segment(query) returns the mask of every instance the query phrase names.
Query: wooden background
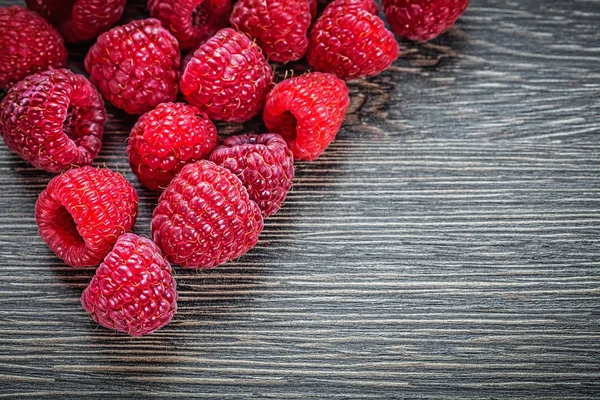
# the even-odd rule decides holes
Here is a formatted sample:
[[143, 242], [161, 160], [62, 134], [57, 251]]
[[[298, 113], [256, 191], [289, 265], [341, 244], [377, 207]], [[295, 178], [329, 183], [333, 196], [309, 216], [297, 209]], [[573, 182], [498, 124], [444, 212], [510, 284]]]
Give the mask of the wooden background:
[[[403, 53], [393, 68], [376, 78], [351, 82], [352, 108], [335, 144], [316, 162], [298, 164], [295, 186], [282, 210], [267, 221], [259, 246], [247, 255], [212, 272], [175, 270], [180, 294], [179, 311], [171, 325], [149, 337], [131, 338], [100, 328], [83, 312], [78, 299], [94, 272], [67, 268], [49, 251], [38, 236], [33, 214], [35, 200], [52, 176], [33, 169], [0, 145], [0, 397], [13, 399], [146, 398], [272, 398], [279, 399], [338, 398], [600, 398], [600, 0], [475, 0], [454, 29], [429, 44], [402, 43]], [[139, 190], [141, 202], [136, 232], [147, 235], [156, 195], [142, 189], [127, 166], [124, 142], [135, 119], [109, 108], [111, 116], [99, 162], [124, 172]], [[220, 126], [222, 134], [261, 128], [257, 121], [244, 126]], [[85, 47], [72, 47], [73, 68], [80, 71]], [[129, 1], [127, 16], [144, 13], [143, 1]], [[1, 5], [21, 2], [0, 0]]]

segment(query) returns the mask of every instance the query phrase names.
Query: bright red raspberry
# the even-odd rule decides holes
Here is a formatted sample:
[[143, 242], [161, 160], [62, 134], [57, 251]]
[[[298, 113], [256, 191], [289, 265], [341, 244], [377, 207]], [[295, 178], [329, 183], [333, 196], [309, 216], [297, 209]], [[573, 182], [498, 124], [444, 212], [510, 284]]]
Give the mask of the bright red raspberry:
[[12, 87], [0, 104], [0, 131], [8, 147], [24, 159], [36, 167], [56, 174], [73, 166], [82, 166], [91, 164], [101, 148], [104, 124], [106, 120], [106, 113], [102, 98], [94, 86], [82, 75], [75, 74], [66, 69], [56, 69], [30, 75]]
[[383, 0], [382, 2], [384, 11], [388, 22], [395, 33], [402, 37], [417, 41], [427, 41], [435, 38], [451, 27], [467, 8], [470, 0]]
[[220, 31], [195, 51], [184, 72], [180, 82], [181, 90], [186, 100], [191, 104], [206, 112], [211, 119], [234, 122], [244, 122], [250, 119], [261, 111], [267, 94], [272, 87], [273, 79], [273, 74], [270, 66], [265, 59], [259, 47], [245, 35], [229, 28]]
[[33, 73], [51, 68], [60, 68], [66, 66], [67, 54], [63, 39], [57, 31], [46, 21], [35, 13], [19, 6], [0, 7], [0, 89], [5, 88]]
[[331, 74], [315, 72], [306, 74], [283, 81], [275, 86], [268, 97], [263, 115], [264, 123], [270, 131], [280, 134], [288, 143], [296, 159], [303, 160], [314, 160], [323, 152], [334, 139], [344, 119], [349, 103], [348, 89], [345, 83]]
[[329, 5], [313, 27], [309, 37], [309, 45], [307, 56], [309, 64], [319, 71], [332, 73], [345, 80], [376, 75], [388, 68], [399, 55], [399, 48], [392, 32], [388, 31], [380, 18], [363, 8], [365, 2], [341, 0], [333, 2]]
[[40, 235], [52, 251], [67, 264], [74, 267], [86, 267], [98, 265], [110, 250], [120, 235], [131, 230], [136, 220], [138, 205], [138, 197], [134, 188], [121, 175], [106, 168], [96, 168], [88, 166], [70, 170], [52, 179], [45, 190], [40, 195], [35, 206], [35, 215]]
[[28, 8], [38, 13], [46, 19], [57, 28], [65, 39], [70, 42], [76, 42], [94, 39], [100, 34], [106, 31], [120, 19], [124, 11], [126, 0], [25, 0], [27, 4]]
[[302, 58], [306, 52], [308, 45], [307, 33], [311, 23], [310, 7], [307, 0], [239, 0], [235, 5], [230, 19], [232, 26], [254, 38], [270, 60], [284, 63]]
[[148, 0], [148, 6], [151, 16], [160, 20], [165, 28], [169, 29], [179, 42], [181, 49], [186, 50], [195, 49], [221, 29], [228, 26], [232, 6], [230, 0]]
[[352, 9], [362, 9], [374, 15], [378, 16], [379, 12], [379, 9], [376, 2], [373, 0], [336, 0], [329, 3], [322, 14], [325, 15], [329, 15], [334, 14], [341, 11], [346, 13]]
[[151, 226], [154, 240], [171, 262], [179, 264], [185, 268], [212, 268], [243, 255], [256, 245], [259, 236], [263, 228], [263, 220], [258, 205], [250, 199], [247, 191], [238, 177], [227, 169], [205, 160], [201, 160], [194, 163], [186, 165], [172, 181], [160, 197], [158, 205], [154, 212]]
[[163, 102], [174, 101], [177, 95], [180, 59], [180, 53], [177, 41], [155, 18], [135, 21], [114, 28], [98, 37], [97, 41], [90, 49], [85, 59], [85, 67], [90, 75], [90, 79], [97, 87], [106, 100], [130, 114], [143, 114]]
[[126, 233], [119, 237], [114, 246], [97, 269], [95, 275], [81, 296], [81, 302], [84, 308], [96, 322], [104, 327], [135, 336], [150, 334], [169, 323], [177, 310], [177, 297], [176, 284], [169, 262], [163, 257], [159, 248], [149, 239], [138, 236], [132, 233]]
[[127, 149], [130, 164], [133, 171], [147, 188], [153, 190], [164, 189], [178, 172], [187, 164], [198, 160], [207, 158], [218, 143], [217, 129], [207, 116], [196, 108], [182, 103], [163, 103], [153, 110], [143, 115], [135, 125], [131, 132]]
[[218, 147], [210, 156], [210, 160], [217, 164], [230, 170], [240, 179], [248, 191], [250, 199], [259, 205], [264, 219], [279, 210], [292, 186], [294, 174], [293, 156], [285, 141], [280, 135], [274, 134], [248, 135], [232, 136], [225, 140], [222, 146]]

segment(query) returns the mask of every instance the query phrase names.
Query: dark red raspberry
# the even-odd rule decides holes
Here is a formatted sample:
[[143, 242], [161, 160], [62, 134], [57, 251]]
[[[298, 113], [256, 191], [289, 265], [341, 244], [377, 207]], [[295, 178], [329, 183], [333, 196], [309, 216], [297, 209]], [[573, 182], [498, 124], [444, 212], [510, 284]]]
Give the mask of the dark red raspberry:
[[90, 75], [90, 79], [97, 87], [106, 100], [130, 114], [141, 114], [151, 110], [160, 103], [174, 101], [177, 95], [180, 58], [180, 53], [177, 41], [156, 19], [137, 20], [122, 26], [116, 27], [99, 36], [98, 40], [90, 49], [85, 59], [85, 67]]
[[33, 73], [51, 68], [60, 68], [66, 66], [67, 58], [67, 52], [62, 37], [48, 22], [35, 13], [19, 6], [0, 7], [0, 89], [5, 88]]
[[376, 75], [388, 68], [399, 55], [398, 45], [392, 33], [386, 29], [383, 21], [377, 16], [361, 7], [364, 2], [342, 0], [335, 1], [329, 5], [313, 27], [309, 37], [309, 46], [307, 54], [308, 62], [318, 71], [333, 73], [342, 79], [346, 80]]
[[435, 38], [452, 26], [468, 7], [469, 0], [383, 0], [382, 2], [384, 11], [387, 19], [394, 32], [402, 37], [417, 41], [427, 41]]
[[285, 1], [277, 0], [239, 0], [235, 5], [230, 19], [232, 26], [254, 38], [270, 60], [284, 63], [302, 58], [306, 52], [308, 45], [307, 33], [311, 23], [310, 7], [307, 0], [289, 0]]
[[221, 29], [227, 27], [232, 6], [230, 0], [148, 0], [148, 6], [151, 16], [160, 20], [165, 28], [169, 29], [179, 42], [181, 49], [186, 50], [195, 49]]
[[207, 116], [196, 108], [182, 103], [163, 103], [153, 110], [143, 115], [135, 125], [131, 132], [127, 149], [130, 164], [133, 171], [144, 185], [152, 190], [164, 189], [178, 172], [188, 163], [207, 158], [218, 143], [217, 129]]
[[169, 263], [162, 255], [160, 249], [149, 239], [130, 233], [126, 233], [119, 237], [114, 246], [97, 269], [95, 275], [81, 297], [82, 306], [91, 316], [93, 320], [104, 327], [135, 336], [150, 334], [169, 323], [177, 310], [177, 298], [176, 283]]
[[121, 175], [106, 168], [96, 168], [87, 166], [70, 170], [52, 179], [45, 190], [40, 195], [35, 206], [35, 215], [41, 237], [55, 254], [69, 265], [75, 267], [85, 267], [98, 265], [110, 250], [120, 235], [131, 230], [137, 218], [138, 197], [134, 188]]
[[228, 170], [209, 161], [201, 160], [191, 164], [186, 165], [182, 170], [171, 182], [159, 199], [159, 203], [153, 214], [152, 231], [154, 240], [171, 262], [179, 264], [185, 268], [212, 268], [243, 255], [255, 245], [263, 228], [263, 220], [258, 205], [250, 199], [247, 191], [238, 177]]
[[348, 89], [345, 83], [331, 74], [315, 72], [306, 74], [283, 81], [275, 86], [268, 96], [263, 116], [265, 124], [270, 131], [280, 134], [288, 143], [296, 159], [305, 160], [314, 160], [323, 152], [334, 139], [344, 119], [349, 103]]
[[88, 40], [96, 38], [100, 34], [106, 31], [120, 19], [125, 7], [126, 0], [25, 0], [29, 9], [33, 10], [41, 15], [57, 28], [65, 39], [70, 42], [75, 42]]
[[309, 2], [309, 6], [312, 20], [316, 19], [318, 12], [318, 0], [308, 0]]
[[75, 74], [66, 69], [56, 69], [30, 75], [12, 87], [0, 104], [0, 131], [8, 147], [24, 159], [36, 167], [56, 174], [73, 166], [82, 166], [91, 164], [101, 148], [104, 123], [107, 119], [103, 100], [94, 86], [82, 75]]
[[243, 122], [250, 119], [261, 111], [267, 94], [272, 87], [273, 75], [271, 68], [265, 59], [258, 46], [245, 35], [229, 28], [220, 31], [197, 50], [187, 65], [180, 82], [181, 91], [188, 102], [206, 112], [211, 119], [234, 122]]
[[228, 169], [238, 176], [248, 191], [251, 200], [257, 203], [260, 208], [264, 219], [279, 210], [292, 186], [294, 174], [293, 156], [285, 141], [280, 135], [274, 134], [248, 135], [232, 136], [225, 140], [222, 146], [218, 147], [210, 156], [211, 161]]

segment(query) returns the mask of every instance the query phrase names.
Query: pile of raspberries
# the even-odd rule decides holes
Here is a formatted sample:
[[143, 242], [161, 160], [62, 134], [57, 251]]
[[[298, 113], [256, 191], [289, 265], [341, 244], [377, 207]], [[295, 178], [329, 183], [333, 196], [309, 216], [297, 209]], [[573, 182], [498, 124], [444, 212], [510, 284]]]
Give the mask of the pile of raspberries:
[[[257, 244], [265, 219], [279, 210], [293, 184], [295, 160], [316, 160], [335, 138], [349, 105], [347, 80], [374, 76], [389, 68], [399, 55], [398, 43], [379, 15], [378, 5], [372, 0], [338, 0], [317, 4], [317, 0], [219, 0], [147, 0], [151, 17], [114, 27], [122, 15], [127, 0], [26, 0], [27, 8], [16, 6], [0, 8], [0, 89], [7, 91], [0, 104], [0, 132], [8, 148], [37, 168], [56, 174], [36, 201], [35, 214], [40, 236], [60, 259], [74, 268], [97, 267], [96, 273], [81, 297], [83, 307], [99, 325], [134, 336], [149, 334], [169, 323], [176, 311], [177, 292], [170, 262], [190, 269], [213, 268], [245, 254]], [[131, 233], [137, 217], [138, 195], [130, 183], [119, 173], [91, 166], [100, 149], [106, 117], [105, 101], [130, 114], [141, 115], [129, 135], [127, 154], [132, 171], [146, 188], [162, 192], [151, 221], [152, 240]], [[469, 0], [383, 0], [382, 7], [390, 27], [398, 36], [419, 41], [431, 40], [449, 28], [467, 8]], [[262, 113], [266, 133], [231, 136], [221, 143], [213, 121], [245, 122]], [[88, 78], [65, 69], [68, 54], [64, 42], [94, 41], [84, 59]], [[304, 58], [313, 71], [275, 83], [271, 62], [286, 63]], [[175, 102], [180, 92], [187, 103]]]

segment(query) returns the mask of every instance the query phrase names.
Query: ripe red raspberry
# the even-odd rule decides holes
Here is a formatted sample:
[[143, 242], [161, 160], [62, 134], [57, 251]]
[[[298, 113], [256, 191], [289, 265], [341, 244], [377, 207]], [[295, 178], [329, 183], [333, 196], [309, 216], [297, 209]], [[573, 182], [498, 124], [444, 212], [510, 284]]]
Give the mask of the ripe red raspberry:
[[222, 146], [218, 147], [210, 156], [210, 160], [217, 164], [230, 170], [240, 179], [248, 191], [250, 199], [259, 205], [264, 219], [279, 210], [292, 186], [294, 174], [293, 156], [285, 141], [280, 135], [274, 134], [248, 135], [232, 136], [225, 140]]
[[12, 87], [0, 104], [0, 131], [8, 147], [24, 159], [36, 167], [56, 174], [73, 166], [82, 166], [91, 164], [101, 148], [102, 143], [103, 127], [106, 120], [106, 113], [103, 100], [94, 86], [82, 75], [75, 74], [66, 69], [57, 69], [30, 75]]
[[362, 9], [378, 17], [379, 11], [377, 4], [374, 0], [336, 0], [331, 2], [327, 6], [322, 15], [330, 15], [341, 11], [346, 13], [352, 9]]
[[207, 158], [218, 143], [217, 129], [207, 116], [196, 108], [182, 103], [163, 103], [153, 110], [143, 115], [135, 125], [131, 132], [127, 149], [130, 164], [133, 171], [144, 185], [152, 190], [166, 187], [176, 174], [188, 163]]
[[85, 59], [85, 67], [90, 75], [90, 79], [97, 87], [106, 100], [130, 114], [143, 114], [163, 102], [174, 101], [178, 91], [177, 83], [179, 74], [180, 53], [177, 41], [156, 19], [137, 20], [122, 26], [116, 27], [100, 35], [97, 41], [90, 49]]
[[334, 139], [344, 119], [349, 103], [348, 89], [345, 82], [330, 74], [317, 72], [306, 74], [283, 81], [275, 86], [268, 97], [263, 115], [264, 123], [270, 131], [280, 134], [288, 143], [296, 159], [305, 160], [314, 160], [323, 152]]
[[182, 170], [171, 182], [159, 199], [158, 205], [154, 212], [151, 226], [154, 240], [171, 262], [179, 264], [185, 268], [212, 268], [243, 255], [255, 245], [263, 228], [263, 220], [258, 205], [250, 199], [247, 191], [238, 177], [228, 170], [209, 161], [201, 160], [191, 164], [186, 165]]
[[148, 0], [148, 6], [151, 16], [160, 20], [165, 28], [169, 29], [179, 42], [181, 49], [186, 50], [195, 49], [221, 29], [227, 27], [232, 6], [230, 0]]
[[46, 19], [59, 30], [61, 34], [67, 41], [72, 42], [83, 41], [93, 39], [107, 30], [119, 20], [124, 11], [126, 0], [25, 0], [27, 4], [28, 8], [38, 13]]
[[136, 191], [124, 177], [107, 169], [87, 166], [70, 170], [52, 179], [45, 190], [40, 195], [35, 206], [35, 215], [40, 235], [52, 251], [67, 264], [74, 267], [97, 266], [110, 250], [120, 235], [131, 230], [137, 218], [138, 197]]
[[130, 233], [126, 233], [119, 237], [113, 248], [104, 259], [96, 271], [95, 275], [81, 297], [83, 308], [91, 315], [92, 319], [104, 327], [135, 336], [150, 334], [169, 323], [177, 310], [177, 302], [176, 282], [172, 274], [171, 267], [167, 260], [163, 257], [159, 248], [149, 239]]
[[67, 52], [62, 37], [51, 25], [37, 14], [19, 6], [0, 7], [0, 89], [5, 88], [33, 73], [51, 68], [60, 68], [66, 66], [67, 58]]
[[279, 0], [239, 0], [235, 5], [230, 19], [232, 26], [254, 38], [270, 60], [284, 63], [302, 58], [306, 52], [308, 45], [307, 33], [311, 23], [310, 7], [307, 0], [288, 0], [283, 2]]
[[383, 21], [377, 16], [363, 8], [365, 2], [338, 0], [329, 5], [313, 27], [309, 37], [309, 45], [307, 56], [309, 64], [319, 71], [332, 73], [346, 80], [376, 75], [388, 68], [399, 55], [398, 45], [392, 33], [386, 29]]
[[435, 38], [452, 26], [456, 21], [464, 12], [468, 6], [470, 0], [383, 0], [382, 2], [384, 11], [387, 19], [393, 31], [400, 36], [406, 38], [417, 41], [427, 41]]
[[256, 115], [262, 110], [266, 96], [272, 86], [273, 76], [271, 68], [265, 59], [258, 46], [242, 33], [227, 28], [220, 31], [195, 51], [184, 72], [180, 82], [181, 90], [186, 100], [191, 104], [206, 112], [211, 119], [234, 122], [244, 122]]

